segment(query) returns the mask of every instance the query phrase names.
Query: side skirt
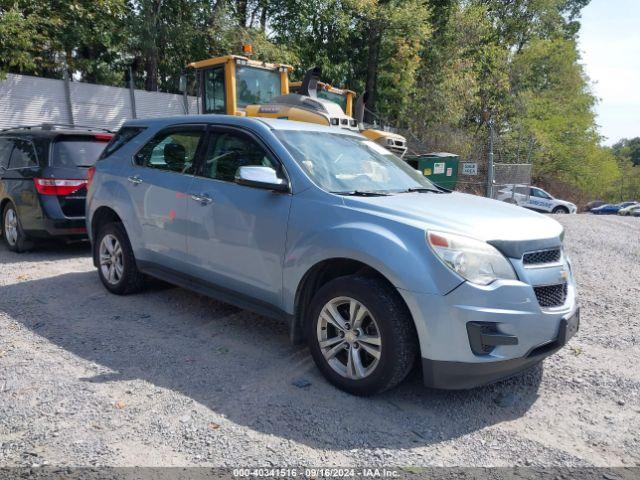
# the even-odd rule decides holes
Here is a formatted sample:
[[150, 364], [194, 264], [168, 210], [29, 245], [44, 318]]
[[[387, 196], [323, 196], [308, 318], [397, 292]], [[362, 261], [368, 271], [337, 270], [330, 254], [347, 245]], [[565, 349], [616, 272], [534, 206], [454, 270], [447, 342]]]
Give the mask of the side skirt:
[[201, 294], [222, 302], [230, 304], [242, 309], [251, 311], [260, 315], [287, 322], [290, 328], [293, 324], [293, 315], [287, 313], [281, 309], [268, 303], [259, 301], [247, 296], [221, 286], [204, 281], [200, 279], [162, 266], [155, 263], [138, 261], [138, 267], [141, 272], [167, 282]]

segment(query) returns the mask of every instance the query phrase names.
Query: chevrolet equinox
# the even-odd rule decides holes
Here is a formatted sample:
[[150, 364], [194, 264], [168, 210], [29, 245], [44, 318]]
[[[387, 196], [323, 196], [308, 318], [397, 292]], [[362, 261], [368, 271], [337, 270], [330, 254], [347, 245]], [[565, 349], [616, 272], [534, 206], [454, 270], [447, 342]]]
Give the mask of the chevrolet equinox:
[[128, 121], [106, 147], [106, 154], [89, 173], [86, 224], [93, 247], [93, 260], [103, 285], [112, 293], [123, 295], [140, 290], [146, 274], [289, 323], [292, 342], [307, 342], [316, 365], [333, 385], [354, 394], [367, 395], [383, 391], [400, 383], [420, 357], [425, 385], [438, 388], [465, 389], [506, 378], [532, 366], [562, 347], [579, 327], [579, 312], [571, 265], [563, 250], [563, 229], [556, 220], [508, 203], [440, 189], [396, 156], [355, 132], [301, 122], [211, 115]]

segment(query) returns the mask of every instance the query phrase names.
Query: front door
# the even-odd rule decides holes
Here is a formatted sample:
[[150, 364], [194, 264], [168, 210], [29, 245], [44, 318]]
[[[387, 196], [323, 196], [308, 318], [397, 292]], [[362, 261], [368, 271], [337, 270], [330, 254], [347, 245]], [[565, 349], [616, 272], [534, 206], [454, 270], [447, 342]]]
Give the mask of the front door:
[[201, 125], [182, 125], [163, 130], [151, 139], [134, 157], [134, 163], [127, 171], [127, 187], [133, 201], [137, 223], [140, 227], [138, 242], [140, 251], [136, 253], [140, 260], [145, 260], [178, 270], [184, 267], [186, 252], [187, 216], [187, 201], [190, 184], [193, 180], [196, 156], [205, 134], [205, 127]]
[[284, 174], [280, 164], [258, 139], [243, 130], [216, 128], [210, 131], [206, 149], [191, 188], [189, 207], [189, 229], [187, 245], [192, 267], [200, 277], [215, 285], [247, 296], [273, 306], [280, 306], [282, 295], [282, 269], [288, 217], [291, 201], [291, 194], [238, 185], [234, 180], [238, 168], [242, 166], [270, 166], [284, 179]]

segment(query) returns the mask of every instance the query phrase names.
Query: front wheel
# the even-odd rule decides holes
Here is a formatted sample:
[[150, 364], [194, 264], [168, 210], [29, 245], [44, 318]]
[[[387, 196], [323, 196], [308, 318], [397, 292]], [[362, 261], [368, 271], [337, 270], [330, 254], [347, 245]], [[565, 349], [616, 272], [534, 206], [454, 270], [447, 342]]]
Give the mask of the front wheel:
[[552, 212], [554, 214], [569, 214], [569, 210], [565, 207], [559, 206], [557, 207], [555, 207]]
[[397, 385], [406, 377], [414, 363], [418, 350], [416, 334], [411, 317], [406, 306], [393, 287], [378, 279], [359, 275], [352, 275], [338, 278], [324, 285], [313, 298], [309, 312], [307, 336], [311, 353], [317, 366], [328, 380], [339, 388], [355, 395], [372, 395], [389, 389]]
[[104, 286], [112, 293], [122, 295], [134, 293], [142, 289], [143, 282], [143, 275], [138, 271], [134, 255], [127, 235], [122, 224], [118, 223], [111, 223], [101, 227], [96, 238], [95, 245], [99, 276]]

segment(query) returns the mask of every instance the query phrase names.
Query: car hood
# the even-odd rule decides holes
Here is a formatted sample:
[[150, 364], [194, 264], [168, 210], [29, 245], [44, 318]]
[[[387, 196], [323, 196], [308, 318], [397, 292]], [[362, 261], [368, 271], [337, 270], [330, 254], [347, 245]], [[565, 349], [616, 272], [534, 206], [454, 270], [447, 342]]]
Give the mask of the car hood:
[[[344, 197], [346, 206], [414, 225], [420, 228], [448, 231], [487, 241], [493, 244], [521, 244], [522, 248], [532, 248], [532, 242], [539, 240], [548, 240], [544, 247], [560, 244], [564, 228], [556, 221], [544, 215], [504, 202], [462, 193], [420, 193], [416, 192], [373, 197]], [[508, 249], [511, 257], [520, 255], [513, 249]]]

